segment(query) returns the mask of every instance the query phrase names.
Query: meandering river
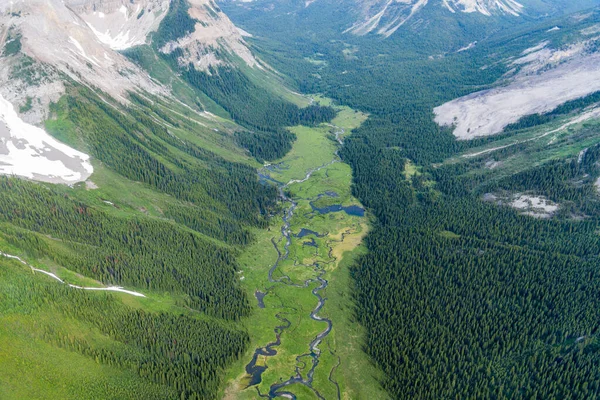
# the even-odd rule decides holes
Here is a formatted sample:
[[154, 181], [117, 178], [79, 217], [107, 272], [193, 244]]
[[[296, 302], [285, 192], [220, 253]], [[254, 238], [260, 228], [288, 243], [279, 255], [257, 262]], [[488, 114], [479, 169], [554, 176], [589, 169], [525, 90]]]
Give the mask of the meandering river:
[[[279, 397], [297, 399], [292, 392], [284, 390], [291, 385], [300, 384], [312, 390], [318, 399], [325, 399], [320, 392], [312, 386], [315, 370], [320, 362], [321, 350], [318, 345], [332, 332], [333, 323], [330, 319], [320, 316], [319, 313], [325, 304], [326, 300], [320, 293], [328, 287], [328, 282], [324, 277], [326, 272], [322, 266], [317, 263], [314, 266], [315, 275], [301, 284], [294, 283], [290, 277], [285, 275], [274, 279], [274, 273], [282, 263], [289, 258], [290, 248], [292, 243], [291, 222], [298, 205], [294, 198], [287, 195], [285, 190], [292, 185], [308, 181], [314, 173], [341, 161], [337, 149], [332, 160], [318, 167], [308, 170], [303, 179], [293, 179], [286, 183], [278, 182], [270, 176], [271, 171], [265, 167], [258, 171], [260, 177], [277, 185], [280, 199], [289, 206], [285, 209], [280, 239], [284, 241], [283, 252], [272, 238], [272, 242], [278, 254], [278, 258], [268, 271], [268, 280], [275, 285], [284, 285], [302, 288], [307, 288], [311, 285], [317, 283], [316, 287], [311, 291], [317, 300], [317, 304], [310, 314], [312, 320], [326, 323], [327, 327], [315, 336], [308, 345], [308, 352], [297, 357], [297, 364], [293, 375], [288, 380], [272, 384], [267, 394], [258, 393], [260, 397], [273, 399]], [[285, 313], [280, 313], [275, 316], [283, 323], [275, 327], [275, 340], [256, 350], [251, 361], [246, 365], [246, 371], [251, 377], [249, 386], [258, 385], [262, 380], [262, 373], [267, 369], [267, 365], [257, 365], [261, 357], [266, 358], [277, 355], [277, 348], [281, 343], [281, 334], [291, 326], [291, 322], [285, 318]], [[328, 125], [334, 130], [335, 138], [339, 145], [343, 144], [344, 129], [333, 125]], [[337, 387], [337, 398], [340, 399], [340, 393], [339, 386], [332, 376], [340, 362], [340, 358], [329, 375], [329, 381]], [[339, 206], [329, 210], [316, 210], [323, 213], [329, 212], [346, 211], [344, 207]], [[265, 294], [257, 291], [259, 306], [264, 307], [263, 299]], [[358, 207], [349, 211], [359, 213], [362, 208]], [[307, 358], [311, 364], [306, 372]]]

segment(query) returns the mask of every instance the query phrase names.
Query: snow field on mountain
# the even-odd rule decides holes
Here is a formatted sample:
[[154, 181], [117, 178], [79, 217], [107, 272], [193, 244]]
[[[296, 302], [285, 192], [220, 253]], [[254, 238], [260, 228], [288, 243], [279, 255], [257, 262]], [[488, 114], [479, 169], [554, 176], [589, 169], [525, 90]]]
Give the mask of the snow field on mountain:
[[15, 175], [26, 178], [55, 183], [73, 183], [86, 180], [93, 173], [93, 168], [89, 161], [88, 155], [73, 149], [66, 145], [59, 142], [42, 129], [27, 123], [20, 119], [12, 104], [6, 100], [0, 94], [0, 174], [9, 175]]

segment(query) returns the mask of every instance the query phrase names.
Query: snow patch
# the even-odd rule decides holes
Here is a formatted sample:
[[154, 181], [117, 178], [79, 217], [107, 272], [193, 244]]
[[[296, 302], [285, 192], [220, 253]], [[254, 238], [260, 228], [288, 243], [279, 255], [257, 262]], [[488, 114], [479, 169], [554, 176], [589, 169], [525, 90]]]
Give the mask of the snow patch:
[[458, 53], [466, 51], [472, 49], [470, 48], [474, 48], [477, 43], [477, 41], [475, 41], [468, 44], [468, 45], [461, 48], [456, 51]]
[[70, 36], [69, 39], [70, 42], [74, 44], [77, 49], [82, 56], [87, 57], [85, 52], [83, 48], [79, 42], [77, 40]]
[[98, 63], [96, 61], [89, 57], [87, 55], [81, 44], [76, 39], [71, 36], [69, 36], [69, 40], [76, 48], [79, 54], [85, 59], [94, 64], [98, 67]]
[[580, 164], [583, 160], [584, 157], [588, 150], [588, 148], [584, 148], [586, 149], [581, 150], [578, 155], [578, 164]]
[[14, 175], [30, 179], [55, 183], [73, 183], [86, 180], [93, 173], [93, 168], [89, 161], [88, 155], [73, 149], [66, 145], [59, 142], [42, 129], [24, 122], [17, 114], [12, 104], [0, 95], [0, 173], [6, 175]]
[[133, 9], [133, 3], [128, 7], [123, 4], [118, 8], [112, 7], [107, 4], [103, 10], [107, 13], [102, 13], [92, 12], [86, 9], [82, 10], [81, 17], [92, 30], [100, 42], [107, 45], [114, 50], [124, 50], [128, 48], [146, 43], [148, 35], [157, 29], [161, 21], [164, 17], [168, 9], [169, 1], [155, 1], [144, 5], [146, 11], [142, 15], [138, 14], [142, 6], [138, 3]]
[[442, 2], [444, 6], [445, 7], [452, 13], [456, 13], [456, 12], [448, 2], [448, 0], [443, 0], [443, 2]]
[[[359, 35], [364, 35], [374, 31], [383, 36], [388, 37], [416, 15], [428, 4], [429, 0], [372, 0], [361, 2], [363, 18], [356, 22], [343, 33], [349, 32]], [[515, 0], [436, 0], [436, 5], [440, 5], [451, 13], [461, 12], [466, 13], [479, 13], [486, 16], [499, 15], [509, 15], [518, 16], [522, 13], [524, 6]], [[314, 0], [306, 0], [306, 7]]]
[[[169, 96], [169, 89], [150, 79], [148, 75], [124, 56], [110, 49], [100, 41], [84, 21], [83, 14], [95, 21], [103, 21], [108, 24], [115, 20], [114, 14], [124, 21], [123, 14], [117, 11], [118, 6], [132, 2], [119, 1], [55, 0], [29, 0], [15, 2], [15, 12], [20, 13], [22, 17], [16, 18], [7, 13], [0, 12], [0, 26], [9, 26], [21, 35], [23, 43], [22, 53], [35, 62], [28, 69], [29, 73], [16, 77], [13, 62], [0, 62], [0, 94], [16, 107], [24, 104], [29, 98], [34, 99], [31, 110], [18, 115], [26, 122], [40, 127], [49, 117], [49, 104], [57, 101], [66, 92], [65, 83], [70, 81], [79, 83], [90, 88], [96, 88], [113, 98], [125, 104], [129, 103], [127, 92], [143, 91], [154, 94]], [[139, 20], [132, 18], [134, 25], [140, 24], [147, 14], [148, 21], [158, 19], [158, 11], [144, 13]], [[163, 0], [138, 0], [151, 2], [153, 6]], [[101, 18], [93, 12], [105, 12], [105, 18]], [[167, 9], [169, 0], [165, 0]]]
[[[141, 39], [130, 38], [130, 30], [124, 32], [120, 32], [116, 35], [112, 36], [110, 30], [103, 33], [96, 30], [93, 26], [88, 23], [88, 25], [94, 33], [99, 40], [103, 43], [107, 45], [114, 50], [124, 50], [134, 46], [141, 45], [145, 43], [145, 38]], [[105, 52], [105, 58], [109, 59]]]
[[[71, 284], [67, 285], [72, 288], [84, 290], [101, 291], [111, 291], [124, 293], [132, 295], [138, 297], [146, 297], [144, 294], [137, 292], [126, 290], [124, 288], [116, 286], [106, 287], [83, 287]], [[41, 269], [35, 268], [29, 264], [19, 257], [5, 253], [0, 251], [0, 256], [11, 259], [14, 259], [27, 266], [35, 273], [36, 272], [42, 273], [63, 284], [66, 283], [55, 274]]]
[[147, 297], [143, 294], [138, 292], [127, 290], [126, 290], [122, 287], [114, 286], [102, 288], [90, 287], [82, 287], [70, 284], [69, 285], [70, 287], [83, 290], [98, 291], [106, 291], [119, 292], [129, 294], [138, 297]]

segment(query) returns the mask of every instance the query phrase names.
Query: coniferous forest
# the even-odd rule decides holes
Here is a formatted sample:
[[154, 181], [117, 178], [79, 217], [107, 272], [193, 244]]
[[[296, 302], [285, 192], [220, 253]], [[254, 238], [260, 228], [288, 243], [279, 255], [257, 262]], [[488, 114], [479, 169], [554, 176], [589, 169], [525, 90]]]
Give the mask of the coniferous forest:
[[[214, 321], [203, 321], [186, 315], [158, 314], [129, 308], [110, 295], [98, 295], [72, 289], [66, 286], [43, 280], [21, 269], [18, 263], [0, 260], [2, 267], [0, 271], [0, 295], [2, 315], [7, 316], [16, 313], [36, 316], [45, 313], [52, 314], [56, 320], [66, 319], [89, 325], [107, 338], [104, 345], [99, 345], [83, 338], [79, 331], [65, 330], [50, 324], [36, 331], [37, 338], [63, 349], [81, 354], [105, 365], [131, 371], [153, 386], [137, 390], [136, 398], [177, 399], [205, 399], [214, 398], [219, 386], [223, 368], [242, 353], [249, 340], [247, 333]], [[109, 340], [120, 344], [110, 347]], [[112, 397], [110, 390], [103, 395]]]

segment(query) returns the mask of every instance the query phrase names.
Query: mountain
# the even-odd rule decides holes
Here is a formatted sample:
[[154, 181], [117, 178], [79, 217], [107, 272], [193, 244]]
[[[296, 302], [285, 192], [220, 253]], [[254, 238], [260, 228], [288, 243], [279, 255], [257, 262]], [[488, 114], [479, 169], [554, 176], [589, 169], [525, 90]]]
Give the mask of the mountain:
[[[399, 29], [403, 25], [411, 19], [420, 17], [420, 12], [429, 4], [430, 0], [406, 0], [400, 1], [391, 0], [387, 1], [361, 1], [356, 3], [362, 18], [345, 31], [358, 35], [362, 35], [373, 32], [388, 37]], [[437, 7], [443, 7], [447, 12], [478, 13], [486, 16], [499, 15], [507, 15], [518, 17], [524, 12], [524, 6], [513, 0], [443, 0], [431, 2]]]
[[[598, 51], [600, 41], [598, 24], [600, 20], [600, 12], [596, 11], [576, 14], [568, 18], [562, 19], [558, 25], [527, 35], [525, 43], [529, 43], [529, 47], [506, 54], [499, 62], [505, 66], [507, 72], [489, 89], [473, 93], [446, 103], [435, 108], [436, 121], [445, 126], [454, 126], [454, 135], [461, 139], [468, 139], [501, 133], [508, 126], [516, 123], [523, 117], [551, 112], [564, 103], [585, 97], [599, 91], [600, 87], [597, 83], [600, 76], [599, 59], [600, 55]], [[578, 122], [596, 117], [595, 109], [581, 116]]]
[[504, 13], [518, 16], [522, 11], [524, 6], [516, 1], [512, 0], [442, 0], [443, 5], [451, 12], [459, 11], [469, 13], [474, 12], [478, 12], [489, 16], [496, 13], [504, 14]]
[[398, 30], [401, 26], [410, 21], [422, 18], [431, 18], [426, 11], [428, 7], [441, 9], [452, 14], [461, 13], [481, 15], [488, 17], [508, 17], [533, 19], [555, 15], [572, 11], [574, 6], [581, 9], [597, 5], [598, 1], [579, 2], [575, 4], [566, 3], [561, 0], [547, 0], [541, 1], [529, 0], [413, 0], [357, 1], [355, 8], [359, 10], [361, 18], [345, 31], [359, 35], [364, 35], [368, 33], [375, 33], [388, 37]]
[[410, 399], [483, 398], [600, 398], [600, 273], [600, 9], [584, 9], [600, 0], [255, 0], [251, 1], [173, 0], [0, 0], [0, 383], [0, 399], [105, 399], [329, 398]]
[[[160, 43], [160, 51], [169, 54], [180, 49], [183, 53], [180, 62], [192, 62], [199, 68], [204, 69], [225, 62], [216, 54], [220, 49], [239, 57], [252, 67], [258, 63], [245, 44], [239, 31], [212, 0], [191, 0], [186, 11], [188, 15], [178, 20], [171, 15], [166, 23], [182, 24], [179, 28], [186, 34], [181, 37]], [[157, 31], [160, 24], [168, 13], [169, 9], [178, 10], [186, 4], [179, 1], [172, 2], [151, 0], [131, 2], [127, 1], [93, 1], [71, 0], [66, 4], [81, 17], [101, 41], [116, 50], [124, 50], [131, 47], [148, 43], [150, 34]]]
[[[342, 33], [360, 36], [374, 34], [388, 38], [403, 27], [415, 34], [421, 34], [432, 24], [437, 28], [443, 27], [453, 33], [457, 23], [466, 31], [498, 28], [517, 25], [542, 19], [563, 15], [600, 4], [599, 0], [585, 0], [577, 2], [571, 2], [563, 0], [347, 0], [340, 1], [324, 0], [293, 1], [285, 0], [253, 0], [249, 1], [225, 0], [222, 3], [230, 15], [239, 22], [248, 23], [247, 19], [251, 16], [260, 19], [260, 13], [266, 13], [273, 17], [273, 21], [286, 20], [289, 27], [300, 23], [308, 29], [329, 25], [326, 29], [319, 28], [320, 31], [334, 30], [337, 34]], [[442, 29], [434, 29], [439, 33]], [[248, 29], [254, 30], [249, 24]]]
[[[130, 106], [132, 93], [149, 97], [157, 96], [168, 103], [185, 101], [193, 108], [223, 110], [200, 88], [191, 88], [187, 82], [184, 96], [171, 86], [180, 68], [210, 74], [209, 68], [227, 68], [230, 74], [239, 68], [257, 69], [263, 72], [265, 68], [247, 47], [240, 32], [212, 1], [195, 0], [189, 3], [180, 1], [129, 1], [36, 0], [30, 1], [3, 2], [0, 6], [0, 45], [4, 48], [0, 71], [0, 93], [2, 104], [2, 133], [8, 141], [3, 150], [3, 172], [55, 182], [72, 182], [86, 179], [92, 170], [84, 155], [54, 144], [47, 150], [40, 144], [44, 141], [52, 142], [47, 136], [34, 143], [32, 134], [43, 135], [38, 127], [50, 117], [51, 105], [56, 103], [73, 87], [85, 87], [106, 100]], [[166, 69], [171, 76], [151, 77], [145, 65], [140, 64], [140, 59], [126, 56], [123, 52], [136, 48], [131, 56], [139, 55], [139, 49], [144, 48], [171, 63]], [[266, 76], [266, 71], [259, 74], [261, 81], [269, 81], [271, 89], [285, 92], [274, 75]], [[19, 160], [46, 159], [46, 164], [27, 162], [19, 166], [14, 155], [21, 145], [27, 148], [19, 153]], [[211, 87], [211, 96], [222, 98], [220, 87]], [[238, 79], [246, 79], [242, 73], [235, 73]], [[56, 168], [45, 168], [52, 163]], [[32, 166], [31, 172], [24, 165]]]
[[107, 0], [103, 1], [70, 0], [66, 3], [90, 27], [100, 41], [116, 50], [123, 50], [148, 43], [152, 32], [156, 32], [164, 18], [168, 15], [169, 9], [175, 11], [185, 7], [188, 15], [178, 14], [182, 19], [169, 15], [166, 24], [176, 23], [183, 25], [179, 28], [186, 34], [174, 40], [160, 42], [160, 51], [167, 54], [180, 50], [185, 54], [179, 60], [183, 63], [193, 62], [198, 68], [205, 69], [209, 66], [222, 64], [224, 62], [216, 53], [222, 50], [239, 57], [251, 66], [257, 65], [257, 61], [245, 44], [240, 32], [212, 0], [191, 0], [188, 6], [182, 1], [171, 2], [163, 0], [125, 1]]
[[66, 0], [65, 5], [82, 19], [92, 30], [100, 41], [115, 50], [122, 50], [147, 43], [149, 34], [156, 31], [169, 10], [169, 0], [143, 0], [134, 2], [113, 0], [100, 1], [78, 0]]
[[192, 63], [196, 69], [205, 70], [209, 67], [232, 63], [224, 59], [224, 55], [218, 53], [224, 51], [230, 56], [234, 56], [242, 60], [247, 65], [251, 67], [260, 67], [260, 64], [245, 44], [240, 31], [219, 8], [213, 0], [191, 0], [188, 12], [191, 19], [195, 21], [194, 29], [183, 37], [161, 44], [160, 53], [171, 54], [175, 52], [181, 52], [177, 63], [184, 64]]
[[[65, 79], [96, 87], [116, 98], [122, 98], [127, 91], [138, 89], [158, 93], [161, 89], [129, 61], [123, 56], [101, 43], [91, 29], [71, 10], [61, 0], [2, 3], [2, 44], [4, 48], [4, 54], [2, 81], [2, 95], [18, 105], [27, 98], [37, 94], [30, 110], [25, 113], [28, 120], [38, 124], [48, 115], [43, 111], [51, 101], [56, 101], [64, 91], [64, 83]], [[25, 61], [26, 65], [18, 64]]]
[[[50, 140], [41, 129], [33, 127], [49, 118], [50, 104], [57, 102], [66, 91], [66, 85], [73, 83], [94, 88], [123, 103], [127, 103], [126, 94], [131, 91], [142, 91], [157, 95], [167, 93], [166, 89], [158, 85], [124, 56], [114, 51], [99, 41], [94, 33], [62, 0], [40, 1], [3, 2], [0, 8], [2, 29], [0, 43], [4, 48], [2, 61], [0, 65], [0, 98], [3, 108], [4, 137], [11, 143], [19, 142], [28, 149], [27, 157], [38, 160], [44, 158], [58, 167], [45, 169], [41, 164], [33, 171], [27, 171], [16, 164], [16, 147], [7, 146], [1, 161], [5, 164], [12, 165], [13, 169], [5, 167], [3, 172], [54, 181], [85, 180], [91, 171], [91, 166], [85, 166], [85, 173], [72, 174], [68, 170], [80, 170], [86, 157], [80, 155], [74, 156], [63, 146], [51, 145], [52, 151], [46, 150], [42, 143]], [[22, 150], [17, 158], [24, 161], [25, 154]], [[40, 138], [38, 142], [33, 142], [34, 134]], [[24, 162], [33, 167], [38, 163]]]

